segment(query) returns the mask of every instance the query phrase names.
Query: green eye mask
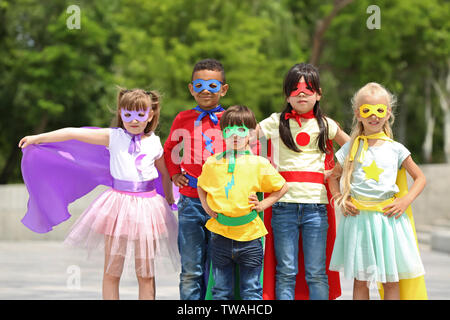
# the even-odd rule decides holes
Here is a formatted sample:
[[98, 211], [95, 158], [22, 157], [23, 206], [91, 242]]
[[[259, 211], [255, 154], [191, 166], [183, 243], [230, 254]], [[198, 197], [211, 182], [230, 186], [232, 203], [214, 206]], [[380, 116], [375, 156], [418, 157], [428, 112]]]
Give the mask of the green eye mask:
[[225, 139], [227, 139], [233, 135], [236, 135], [240, 137], [245, 137], [249, 134], [249, 130], [245, 125], [239, 126], [236, 125], [232, 126], [228, 126], [223, 129], [223, 135]]

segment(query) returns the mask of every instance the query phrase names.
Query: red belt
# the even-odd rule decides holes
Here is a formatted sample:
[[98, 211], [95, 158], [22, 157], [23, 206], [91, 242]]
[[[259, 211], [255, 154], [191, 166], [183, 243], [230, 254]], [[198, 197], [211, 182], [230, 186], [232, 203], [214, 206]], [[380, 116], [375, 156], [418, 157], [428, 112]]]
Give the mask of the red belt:
[[282, 177], [288, 182], [304, 182], [315, 183], [324, 184], [324, 174], [319, 172], [297, 171], [287, 171], [283, 172], [279, 172]]

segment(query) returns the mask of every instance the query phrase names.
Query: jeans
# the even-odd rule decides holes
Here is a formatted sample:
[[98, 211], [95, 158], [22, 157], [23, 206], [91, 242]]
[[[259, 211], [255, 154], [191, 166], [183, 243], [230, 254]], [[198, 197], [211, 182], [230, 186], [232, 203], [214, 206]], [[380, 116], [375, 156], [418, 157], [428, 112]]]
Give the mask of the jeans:
[[179, 287], [181, 300], [203, 300], [206, 294], [207, 280], [209, 275], [210, 255], [208, 250], [211, 232], [205, 228], [205, 224], [210, 217], [204, 210], [199, 199], [181, 195], [177, 204], [178, 208], [178, 220], [179, 224], [178, 237], [178, 245], [181, 258], [181, 270]]
[[277, 261], [276, 272], [276, 298], [282, 300], [293, 300], [295, 297], [295, 292], [296, 276], [298, 272], [298, 263], [299, 237], [301, 232], [304, 257], [305, 278], [309, 289], [309, 296], [311, 300], [327, 300], [329, 296], [328, 278], [326, 272], [326, 245], [328, 226], [326, 204], [293, 203], [278, 202], [272, 206], [272, 218], [271, 222], [273, 231], [275, 253]]
[[235, 282], [234, 276], [236, 264], [239, 266], [240, 295], [243, 300], [262, 300], [262, 286], [260, 281], [263, 259], [263, 253], [262, 242], [260, 238], [249, 241], [237, 241], [222, 236], [218, 234], [212, 233], [211, 244], [211, 258], [215, 284], [212, 290], [213, 300], [235, 300], [233, 286]]

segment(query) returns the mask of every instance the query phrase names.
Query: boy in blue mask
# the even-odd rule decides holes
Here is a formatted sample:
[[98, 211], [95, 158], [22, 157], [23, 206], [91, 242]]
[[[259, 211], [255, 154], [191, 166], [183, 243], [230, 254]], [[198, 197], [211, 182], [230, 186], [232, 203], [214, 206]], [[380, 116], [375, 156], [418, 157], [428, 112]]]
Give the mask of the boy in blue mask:
[[[204, 227], [209, 216], [204, 210], [198, 197], [197, 186], [197, 179], [202, 171], [202, 166], [209, 156], [223, 152], [224, 144], [219, 122], [224, 110], [220, 104], [220, 99], [227, 94], [228, 86], [225, 79], [224, 68], [219, 61], [212, 59], [205, 59], [197, 63], [194, 67], [191, 81], [188, 86], [191, 94], [195, 99], [197, 106], [188, 110], [180, 112], [174, 119], [169, 136], [164, 146], [164, 155], [167, 168], [174, 184], [180, 188], [180, 199], [178, 203], [178, 215], [179, 225], [178, 242], [181, 258], [182, 270], [180, 276], [180, 300], [202, 300], [205, 296], [208, 275], [209, 257], [208, 244], [210, 240], [210, 232]], [[182, 149], [183, 156], [179, 157]]]

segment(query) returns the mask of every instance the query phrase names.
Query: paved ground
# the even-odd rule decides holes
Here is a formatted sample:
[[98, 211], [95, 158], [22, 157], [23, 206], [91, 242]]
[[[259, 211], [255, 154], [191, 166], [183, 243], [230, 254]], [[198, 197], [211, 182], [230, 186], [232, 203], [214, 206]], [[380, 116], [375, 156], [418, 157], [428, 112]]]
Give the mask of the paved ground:
[[[99, 256], [87, 261], [83, 254], [75, 254], [62, 246], [61, 242], [45, 241], [19, 242], [0, 242], [0, 299], [9, 300], [23, 299], [64, 300], [74, 299], [91, 300], [102, 299], [101, 293], [103, 262], [103, 257]], [[450, 254], [431, 251], [428, 245], [420, 244], [421, 253], [427, 274], [425, 275], [429, 298], [437, 300], [450, 299]], [[157, 285], [157, 299], [179, 299], [178, 286], [178, 274], [156, 277]], [[122, 279], [120, 287], [121, 299], [137, 300], [137, 280], [129, 275]], [[339, 299], [347, 300], [352, 298], [352, 280], [341, 279], [343, 294]], [[371, 293], [371, 299], [379, 299], [378, 292], [374, 289]]]

